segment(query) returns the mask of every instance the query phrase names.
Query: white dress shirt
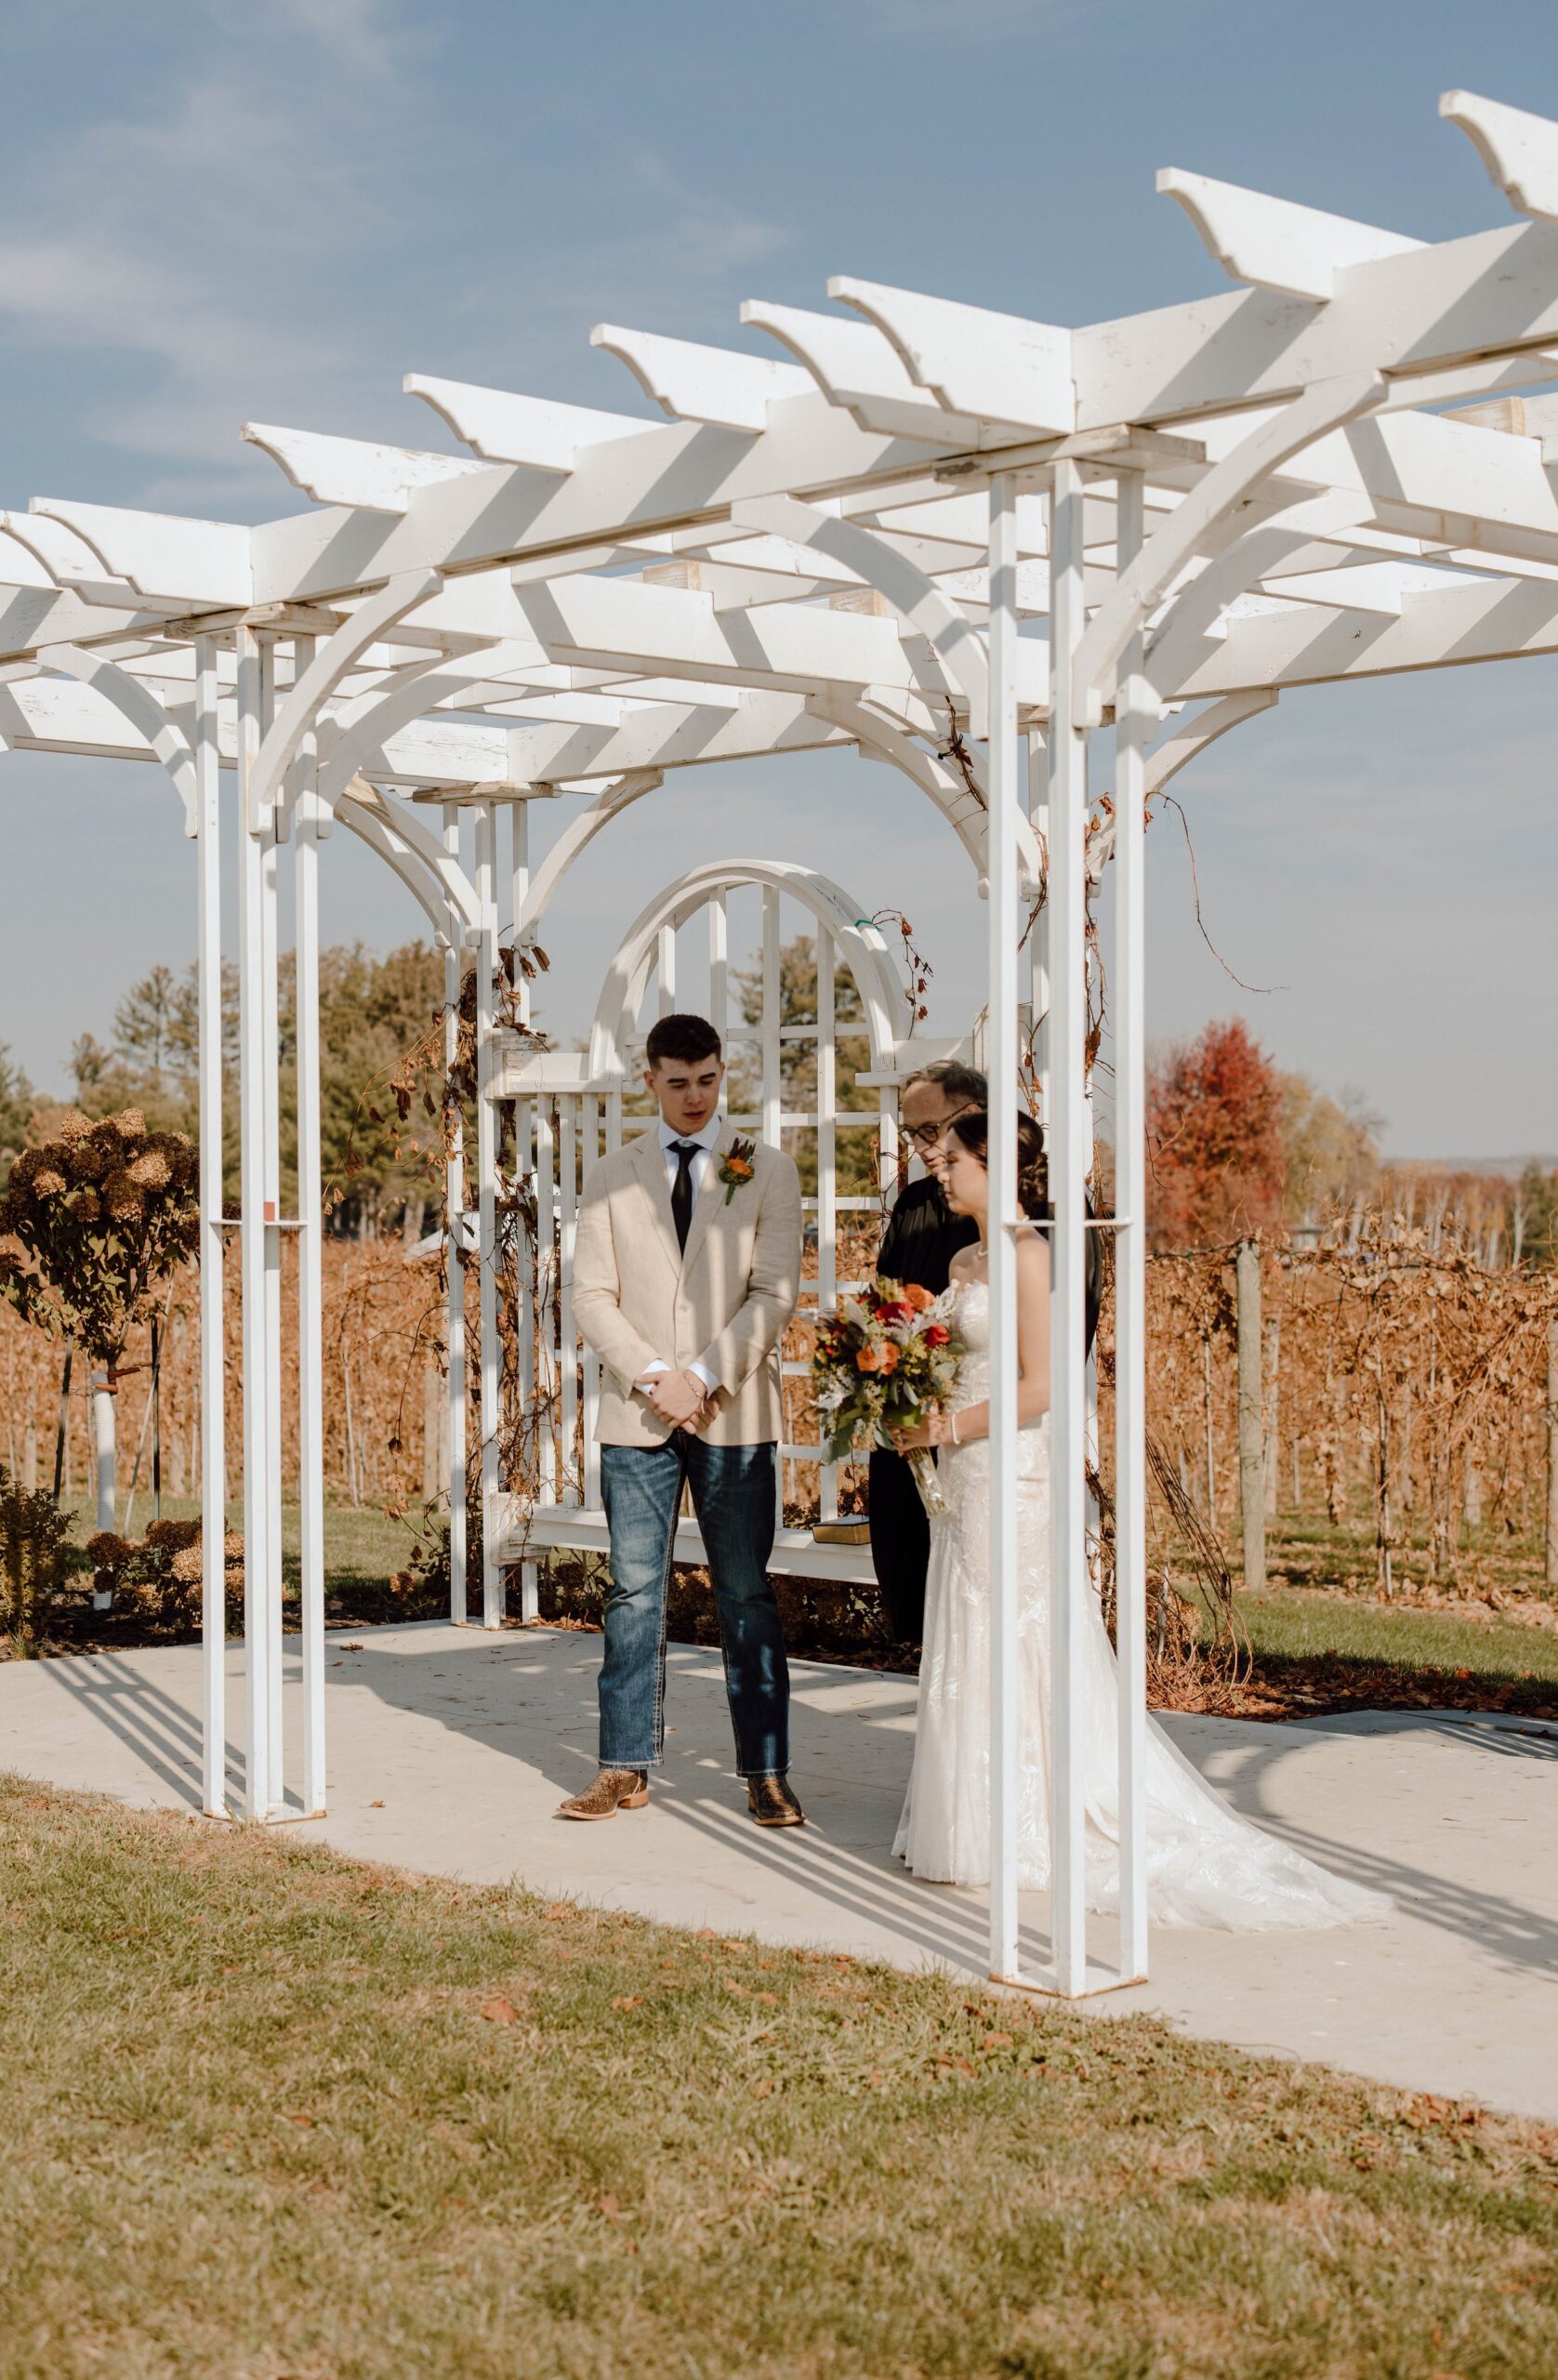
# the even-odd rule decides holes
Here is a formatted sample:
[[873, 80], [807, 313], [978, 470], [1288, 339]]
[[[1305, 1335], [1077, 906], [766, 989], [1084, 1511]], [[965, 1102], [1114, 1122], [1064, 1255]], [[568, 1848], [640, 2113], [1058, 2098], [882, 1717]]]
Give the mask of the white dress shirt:
[[678, 1143], [692, 1144], [699, 1153], [691, 1161], [689, 1169], [694, 1206], [701, 1194], [710, 1169], [712, 1155], [723, 1130], [723, 1118], [718, 1115], [697, 1134], [682, 1134], [674, 1130], [662, 1119], [657, 1128], [666, 1163], [667, 1186], [673, 1188], [680, 1161], [676, 1152]]
[[[676, 1144], [693, 1143], [699, 1153], [690, 1161], [689, 1171], [694, 1206], [703, 1193], [712, 1169], [712, 1157], [723, 1129], [723, 1117], [718, 1115], [696, 1134], [677, 1132], [661, 1118], [657, 1130], [666, 1162], [667, 1188], [673, 1188], [680, 1164]], [[717, 1376], [707, 1364], [699, 1359], [683, 1368], [713, 1395], [719, 1384]], [[663, 1360], [658, 1359], [646, 1368], [646, 1376], [666, 1371], [671, 1368]]]

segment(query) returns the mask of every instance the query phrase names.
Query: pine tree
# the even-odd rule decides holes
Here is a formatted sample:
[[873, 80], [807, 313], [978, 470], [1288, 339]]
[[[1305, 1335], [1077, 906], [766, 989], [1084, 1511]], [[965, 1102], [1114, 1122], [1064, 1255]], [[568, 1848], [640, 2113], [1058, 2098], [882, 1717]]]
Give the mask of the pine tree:
[[172, 969], [159, 963], [123, 998], [115, 1012], [115, 1049], [131, 1066], [139, 1068], [152, 1091], [162, 1090], [165, 1066], [172, 1054], [176, 1011], [181, 987]]
[[0, 1044], [0, 1189], [4, 1188], [16, 1156], [26, 1144], [28, 1122], [37, 1103], [32, 1086], [24, 1071], [11, 1061], [7, 1045]]

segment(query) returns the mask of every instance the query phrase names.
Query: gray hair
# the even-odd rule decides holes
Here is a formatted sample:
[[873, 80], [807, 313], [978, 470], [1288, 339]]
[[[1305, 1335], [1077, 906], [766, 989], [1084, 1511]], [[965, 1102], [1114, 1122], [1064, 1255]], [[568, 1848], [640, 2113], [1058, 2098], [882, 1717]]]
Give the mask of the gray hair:
[[985, 1076], [972, 1065], [953, 1057], [931, 1062], [917, 1069], [905, 1078], [901, 1090], [906, 1091], [917, 1084], [929, 1084], [941, 1091], [948, 1100], [980, 1107], [987, 1105], [988, 1089]]

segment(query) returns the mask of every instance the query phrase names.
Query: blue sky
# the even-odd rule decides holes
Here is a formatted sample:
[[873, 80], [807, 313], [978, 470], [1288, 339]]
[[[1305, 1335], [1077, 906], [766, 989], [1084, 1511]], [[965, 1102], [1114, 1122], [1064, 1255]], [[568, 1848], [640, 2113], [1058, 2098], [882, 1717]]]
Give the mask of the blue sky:
[[[1071, 323], [1175, 301], [1221, 285], [1186, 220], [1152, 188], [1155, 167], [1174, 163], [1433, 238], [1506, 219], [1468, 143], [1434, 115], [1437, 92], [1457, 83], [1558, 115], [1558, 11], [1523, 0], [1476, 13], [1444, 0], [791, 0], [771, 5], [411, 5], [411, 0], [3, 1], [0, 61], [10, 103], [0, 170], [0, 501], [46, 493], [253, 520], [293, 509], [293, 492], [235, 434], [246, 416], [437, 444], [436, 419], [399, 392], [408, 368], [647, 411], [621, 367], [587, 344], [602, 318], [741, 345], [735, 309], [748, 295], [817, 306], [829, 272], [848, 271]], [[1165, 1039], [1238, 1011], [1285, 1064], [1364, 1091], [1397, 1151], [1490, 1155], [1558, 1145], [1555, 740], [1558, 670], [1537, 663], [1292, 696], [1183, 775], [1208, 926], [1236, 972], [1271, 992], [1237, 991], [1197, 936], [1178, 826], [1153, 834], [1152, 1026]], [[9, 755], [0, 769], [0, 1037], [45, 1084], [138, 972], [192, 949], [191, 859], [151, 771]], [[699, 773], [598, 845], [555, 929], [554, 1025], [578, 1026], [609, 947], [646, 892], [697, 855], [820, 856], [864, 905], [907, 909], [936, 963], [939, 1018], [951, 1030], [976, 997], [980, 914], [932, 816], [907, 813], [885, 772], [837, 759]], [[325, 930], [385, 944], [416, 931], [416, 913], [340, 839], [331, 848]]]

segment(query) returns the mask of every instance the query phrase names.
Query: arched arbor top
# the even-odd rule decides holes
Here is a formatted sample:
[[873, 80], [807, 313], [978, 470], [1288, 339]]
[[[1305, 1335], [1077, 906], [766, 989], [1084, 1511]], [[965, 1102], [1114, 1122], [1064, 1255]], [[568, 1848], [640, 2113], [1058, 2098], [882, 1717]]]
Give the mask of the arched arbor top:
[[620, 1080], [628, 1071], [628, 1057], [648, 982], [661, 958], [664, 933], [679, 929], [708, 903], [740, 887], [756, 887], [792, 899], [831, 937], [837, 956], [852, 975], [860, 995], [873, 1075], [892, 1073], [899, 1055], [904, 993], [879, 932], [834, 881], [802, 866], [777, 862], [736, 860], [711, 864], [693, 871], [654, 896], [640, 911], [607, 969], [589, 1037], [587, 1077], [593, 1086]]

